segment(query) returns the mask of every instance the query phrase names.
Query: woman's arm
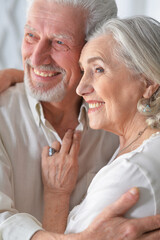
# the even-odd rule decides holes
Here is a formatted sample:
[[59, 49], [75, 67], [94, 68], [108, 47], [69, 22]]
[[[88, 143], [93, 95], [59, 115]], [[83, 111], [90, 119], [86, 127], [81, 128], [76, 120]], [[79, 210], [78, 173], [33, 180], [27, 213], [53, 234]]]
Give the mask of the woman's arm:
[[[155, 209], [159, 208], [157, 201], [154, 200], [155, 196], [151, 191], [155, 192], [155, 187], [150, 183], [152, 180], [152, 176], [145, 175], [145, 171], [146, 167], [142, 168], [134, 161], [123, 159], [116, 159], [113, 163], [102, 168], [94, 178], [91, 183], [88, 189], [87, 194], [83, 202], [70, 212], [67, 226], [66, 233], [75, 232], [80, 232], [86, 229], [96, 216], [107, 206], [114, 202], [125, 192], [132, 187], [136, 186], [140, 189], [141, 197], [135, 208], [134, 208], [128, 213], [127, 217], [134, 218], [139, 218], [148, 216], [160, 212], [155, 212], [154, 208]], [[142, 160], [147, 166], [147, 160], [145, 155]], [[160, 165], [157, 169], [157, 171], [160, 171]], [[142, 155], [139, 157], [142, 158]]]
[[105, 208], [94, 220], [90, 225], [83, 233], [84, 239], [101, 240], [152, 240], [160, 240], [160, 215], [153, 216], [137, 219], [128, 219], [123, 217], [128, 211], [138, 200], [139, 196], [137, 188], [133, 188], [124, 194], [116, 201], [110, 205]]
[[66, 234], [68, 235], [51, 233], [52, 232], [39, 231], [35, 233], [31, 240], [88, 240], [125, 240], [123, 239], [130, 240], [150, 240], [148, 239], [156, 240], [160, 240], [160, 215], [139, 219], [129, 219], [123, 218], [123, 215], [138, 201], [139, 195], [138, 191], [134, 188], [126, 193], [119, 199], [115, 202], [109, 206], [105, 208], [102, 213], [100, 213], [87, 229], [83, 232], [76, 234]]
[[19, 82], [23, 82], [24, 75], [24, 71], [15, 69], [3, 69], [5, 70], [0, 70], [0, 92], [1, 92], [5, 90], [10, 87], [10, 86], [15, 84]]
[[57, 233], [64, 233], [66, 227], [67, 219], [69, 212], [69, 203], [71, 194], [76, 184], [77, 177], [78, 173], [78, 155], [80, 144], [80, 133], [69, 130], [65, 135], [63, 139], [62, 147], [58, 141], [53, 142], [52, 147], [58, 151], [52, 156], [48, 156], [48, 151], [49, 147], [45, 147], [42, 154], [42, 176], [44, 187], [44, 207], [43, 224], [43, 228], [48, 231], [51, 231]]

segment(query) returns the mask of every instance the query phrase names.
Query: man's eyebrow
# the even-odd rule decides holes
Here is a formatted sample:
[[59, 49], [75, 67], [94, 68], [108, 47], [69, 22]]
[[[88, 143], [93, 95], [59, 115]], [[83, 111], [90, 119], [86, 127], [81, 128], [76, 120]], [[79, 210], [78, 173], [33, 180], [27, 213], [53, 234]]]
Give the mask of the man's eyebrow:
[[73, 41], [73, 37], [70, 35], [62, 33], [58, 34], [52, 34], [51, 37], [56, 38], [65, 39]]
[[27, 24], [25, 24], [24, 28], [27, 29], [32, 30], [30, 31], [36, 32], [36, 29]]

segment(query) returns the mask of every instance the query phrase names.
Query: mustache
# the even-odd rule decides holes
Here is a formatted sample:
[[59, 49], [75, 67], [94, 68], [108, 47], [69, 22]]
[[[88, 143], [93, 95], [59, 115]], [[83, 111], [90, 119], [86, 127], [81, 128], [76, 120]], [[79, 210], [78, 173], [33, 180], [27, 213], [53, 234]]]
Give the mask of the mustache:
[[33, 66], [30, 59], [26, 59], [25, 63], [26, 67], [28, 64], [30, 67], [35, 68], [38, 70], [47, 71], [52, 71], [59, 72], [63, 74], [65, 74], [65, 70], [63, 68], [53, 65], [50, 64], [46, 65], [41, 65], [37, 67], [34, 67], [34, 64]]

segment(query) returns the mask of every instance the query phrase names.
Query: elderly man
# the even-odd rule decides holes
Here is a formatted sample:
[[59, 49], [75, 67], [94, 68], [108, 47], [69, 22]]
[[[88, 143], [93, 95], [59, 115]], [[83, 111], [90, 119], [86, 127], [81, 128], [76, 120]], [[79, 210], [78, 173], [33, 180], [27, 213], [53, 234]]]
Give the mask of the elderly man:
[[[41, 171], [40, 164], [42, 147], [46, 145], [51, 145], [54, 140], [61, 142], [65, 133], [69, 129], [76, 129], [82, 131], [82, 138], [79, 155], [79, 174], [77, 184], [70, 201], [71, 208], [80, 202], [83, 197], [90, 182], [94, 175], [102, 166], [106, 164], [115, 148], [117, 139], [113, 135], [104, 133], [103, 131], [93, 131], [89, 128], [86, 113], [86, 107], [80, 98], [76, 95], [75, 90], [80, 79], [81, 75], [78, 64], [79, 55], [88, 34], [93, 31], [95, 26], [106, 17], [109, 18], [116, 16], [117, 9], [114, 0], [103, 0], [56, 1], [35, 0], [29, 2], [29, 7], [22, 48], [22, 53], [25, 73], [24, 77], [25, 85], [19, 84], [0, 95], [0, 117], [1, 121], [0, 130], [0, 211], [0, 230], [1, 238], [5, 240], [17, 240], [21, 239], [25, 240], [62, 239], [113, 239], [109, 234], [111, 227], [110, 220], [108, 224], [108, 232], [104, 226], [104, 216], [106, 221], [112, 218], [125, 213], [137, 200], [137, 194], [129, 193], [114, 205], [100, 216], [100, 220], [95, 221], [85, 233], [74, 235], [60, 235], [44, 231], [40, 223], [43, 219], [43, 184], [41, 178]], [[149, 228], [144, 228], [149, 219], [145, 219], [142, 223], [141, 228], [136, 231], [130, 233], [128, 239], [136, 239], [146, 231], [154, 229], [158, 227], [155, 223]], [[120, 233], [123, 240], [129, 229], [122, 231], [123, 227], [118, 229], [115, 239], [119, 239]], [[112, 226], [114, 233], [117, 224], [123, 222], [126, 227], [125, 220], [119, 218], [113, 218], [115, 222]], [[124, 201], [125, 208], [118, 212], [118, 208], [122, 206], [122, 201]], [[137, 224], [136, 219], [132, 224]], [[145, 239], [143, 235], [141, 239]]]

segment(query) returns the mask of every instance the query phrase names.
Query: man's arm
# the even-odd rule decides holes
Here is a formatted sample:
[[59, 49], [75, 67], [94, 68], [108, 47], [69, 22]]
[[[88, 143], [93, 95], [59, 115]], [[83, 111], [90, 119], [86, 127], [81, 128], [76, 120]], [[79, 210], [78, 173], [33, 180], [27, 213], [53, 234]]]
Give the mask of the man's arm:
[[80, 233], [76, 234], [67, 234], [69, 235], [58, 234], [50, 233], [52, 232], [39, 231], [35, 233], [31, 240], [87, 240], [143, 240], [160, 240], [160, 215], [138, 219], [126, 219], [122, 216], [138, 201], [139, 195], [138, 190], [135, 188], [124, 194], [121, 198], [114, 203], [107, 207], [105, 209], [101, 214], [99, 214], [89, 227], [84, 231]]
[[0, 70], [0, 92], [1, 92], [5, 90], [16, 83], [21, 82], [23, 82], [24, 72], [22, 70], [12, 69], [3, 69], [5, 70]]
[[[97, 229], [96, 230], [97, 237], [92, 236], [92, 239], [107, 240], [125, 240], [123, 239], [130, 240], [156, 240], [160, 239], [160, 215], [154, 216], [138, 219], [127, 219], [123, 217], [130, 208], [138, 201], [139, 195], [137, 189], [133, 188], [114, 203], [107, 207], [105, 209], [93, 222], [85, 232], [88, 232], [89, 236], [88, 239], [90, 239], [90, 234], [93, 235], [93, 229]], [[156, 232], [150, 232], [154, 230]]]
[[0, 136], [0, 239], [7, 240], [19, 240], [23, 239], [24, 240], [28, 240], [32, 237], [35, 232], [39, 230], [43, 230], [41, 224], [36, 218], [31, 215], [24, 212], [19, 212], [16, 206], [14, 199], [14, 191], [13, 172], [11, 162]]

